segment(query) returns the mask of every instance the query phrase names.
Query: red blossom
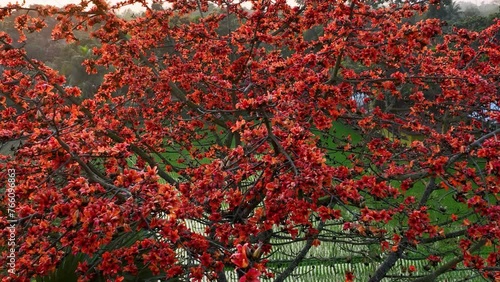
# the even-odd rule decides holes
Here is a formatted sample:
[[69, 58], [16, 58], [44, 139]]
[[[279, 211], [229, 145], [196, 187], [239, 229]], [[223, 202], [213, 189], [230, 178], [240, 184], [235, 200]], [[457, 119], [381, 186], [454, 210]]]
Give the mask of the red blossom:
[[[466, 266], [480, 270], [492, 280], [499, 275], [489, 270], [498, 264], [500, 155], [498, 99], [500, 65], [499, 44], [500, 20], [489, 20], [489, 26], [480, 31], [448, 27], [441, 20], [428, 18], [429, 3], [401, 1], [384, 2], [308, 0], [298, 6], [283, 0], [253, 0], [251, 9], [234, 1], [121, 1], [92, 0], [60, 7], [38, 5], [0, 4], [0, 187], [6, 191], [0, 209], [0, 249], [8, 250], [9, 225], [16, 222], [16, 261], [20, 279], [49, 275], [73, 257], [84, 258], [76, 266], [80, 281], [102, 278], [115, 281], [145, 273], [180, 280], [216, 280], [222, 271], [235, 268], [242, 282], [277, 276], [266, 265], [285, 249], [291, 259], [302, 258], [301, 251], [340, 243], [355, 256], [360, 251], [346, 239], [375, 251], [382, 261], [374, 260], [374, 281], [396, 271], [385, 267], [395, 258], [419, 258], [428, 267], [444, 262], [450, 248], [460, 249]], [[146, 10], [129, 18], [118, 13], [138, 3]], [[403, 277], [418, 274], [413, 265], [400, 272]], [[346, 272], [345, 281], [354, 281], [354, 273]], [[2, 267], [1, 278], [9, 274]], [[5, 254], [0, 263], [6, 265]]]
[[247, 255], [247, 251], [249, 251], [249, 245], [250, 244], [246, 243], [244, 245], [238, 244], [236, 247], [236, 252], [231, 255], [231, 262], [237, 266], [239, 268], [245, 268], [249, 266], [249, 259]]
[[259, 278], [261, 274], [261, 272], [254, 268], [250, 268], [239, 280], [239, 282], [259, 282], [260, 280]]

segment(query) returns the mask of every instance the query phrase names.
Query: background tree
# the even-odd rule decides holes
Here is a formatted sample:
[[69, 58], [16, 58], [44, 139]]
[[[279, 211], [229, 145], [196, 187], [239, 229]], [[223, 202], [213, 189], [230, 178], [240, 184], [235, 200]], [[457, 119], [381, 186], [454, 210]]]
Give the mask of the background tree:
[[[1, 189], [8, 183], [8, 168], [16, 171], [16, 204], [14, 220], [5, 198], [0, 210], [2, 226], [16, 225], [16, 275], [3, 271], [2, 276], [23, 281], [55, 275], [66, 265], [73, 265], [80, 280], [193, 279], [256, 281], [260, 279], [285, 280], [304, 264], [359, 263], [369, 270], [365, 277], [356, 267], [341, 270], [346, 281], [391, 279], [429, 281], [449, 273], [499, 280], [498, 270], [500, 142], [498, 138], [499, 105], [499, 20], [479, 32], [456, 28], [442, 31], [443, 21], [433, 18], [413, 22], [408, 19], [427, 12], [426, 2], [401, 2], [376, 5], [359, 1], [307, 1], [295, 7], [282, 0], [251, 1], [251, 11], [232, 1], [219, 1], [216, 9], [207, 1], [156, 1], [155, 9], [138, 0], [114, 5], [95, 0], [58, 8], [43, 6], [27, 8], [11, 4], [0, 9], [0, 19], [13, 20], [21, 43], [26, 33], [50, 31], [53, 39], [92, 44], [92, 53], [81, 53], [88, 74], [99, 74], [98, 87], [86, 95], [74, 82], [32, 56], [6, 32], [0, 33], [2, 75], [0, 79], [1, 108], [0, 137], [1, 141], [23, 140], [11, 155], [0, 155]], [[120, 17], [113, 12], [133, 2], [141, 3], [147, 11], [132, 18]], [[382, 107], [376, 101], [391, 101], [390, 96], [404, 103], [405, 111], [393, 111], [392, 102]], [[8, 228], [1, 237], [2, 265], [6, 263]], [[402, 136], [383, 134], [388, 129], [420, 137], [405, 141]], [[322, 247], [333, 251], [323, 255], [317, 251]], [[53, 28], [46, 26], [50, 18], [56, 20]], [[200, 18], [189, 18], [195, 11]]]
[[461, 17], [463, 13], [462, 9], [458, 3], [452, 0], [439, 1], [440, 2], [429, 5], [429, 9], [424, 16], [427, 18], [435, 18], [447, 21], [452, 21], [457, 19]]

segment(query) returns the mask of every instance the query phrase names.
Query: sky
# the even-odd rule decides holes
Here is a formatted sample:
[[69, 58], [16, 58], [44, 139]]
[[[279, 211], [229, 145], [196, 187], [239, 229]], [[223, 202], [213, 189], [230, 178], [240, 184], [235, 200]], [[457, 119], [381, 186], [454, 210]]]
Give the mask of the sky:
[[[63, 6], [69, 4], [73, 4], [80, 3], [81, 0], [24, 0], [26, 4], [24, 5], [28, 6], [34, 4], [52, 5], [59, 6]], [[456, 2], [470, 2], [479, 5], [482, 3], [489, 3], [495, 0], [459, 0]], [[0, 7], [10, 2], [17, 2], [21, 3], [24, 1], [22, 0], [0, 0]], [[111, 3], [115, 3], [120, 1], [122, 0], [106, 0]], [[129, 6], [129, 8], [134, 9], [140, 9], [140, 5], [136, 5], [135, 8], [133, 8]], [[293, 0], [289, 0], [289, 2], [293, 3], [294, 1]]]
[[[27, 6], [28, 6], [32, 4], [39, 4], [50, 5], [61, 6], [72, 3], [77, 3], [81, 1], [79, 0], [48, 0], [50, 1], [44, 0], [25, 0]], [[15, 2], [22, 3], [22, 0], [0, 0], [0, 5], [4, 5], [10, 2], [12, 3]]]
[[[59, 6], [63, 6], [69, 4], [78, 4], [82, 1], [80, 0], [24, 0], [25, 6], [28, 6], [34, 4], [50, 5]], [[20, 4], [23, 3], [23, 0], [0, 0], [0, 6], [4, 5], [10, 2], [12, 3], [17, 2]], [[120, 2], [120, 0], [109, 0], [106, 2], [113, 3]], [[137, 5], [137, 7], [141, 6]]]
[[[13, 2], [23, 3], [23, 1], [24, 1], [25, 5], [23, 6], [28, 6], [34, 4], [50, 5], [59, 6], [63, 6], [69, 4], [77, 4], [81, 2], [81, 0], [5, 0], [0, 0], [0, 7], [9, 3], [15, 3]], [[146, 10], [142, 8], [141, 9], [141, 5], [137, 4], [135, 5], [129, 5], [124, 9], [139, 10]], [[124, 0], [105, 0], [109, 3], [113, 4], [118, 2], [122, 2]], [[294, 3], [294, 0], [286, 0], [290, 3]], [[148, 3], [152, 1], [148, 0]]]

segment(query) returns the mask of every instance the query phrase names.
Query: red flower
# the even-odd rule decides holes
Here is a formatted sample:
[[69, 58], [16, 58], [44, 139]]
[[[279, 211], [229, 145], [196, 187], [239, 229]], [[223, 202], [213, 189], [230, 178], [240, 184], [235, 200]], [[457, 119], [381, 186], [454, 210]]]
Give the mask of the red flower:
[[239, 282], [260, 282], [259, 276], [261, 275], [261, 272], [258, 270], [254, 268], [251, 268], [245, 275], [240, 278]]
[[231, 254], [231, 259], [232, 263], [236, 265], [239, 268], [244, 268], [248, 267], [249, 263], [249, 260], [247, 256], [247, 251], [249, 248], [248, 242], [244, 245], [239, 244], [235, 247], [237, 248], [237, 252], [232, 255]]
[[409, 273], [417, 272], [415, 271], [417, 270], [416, 267], [414, 265], [410, 265], [408, 268]]
[[353, 273], [354, 272], [349, 271], [347, 273], [346, 271], [345, 278], [345, 282], [353, 282], [355, 277]]

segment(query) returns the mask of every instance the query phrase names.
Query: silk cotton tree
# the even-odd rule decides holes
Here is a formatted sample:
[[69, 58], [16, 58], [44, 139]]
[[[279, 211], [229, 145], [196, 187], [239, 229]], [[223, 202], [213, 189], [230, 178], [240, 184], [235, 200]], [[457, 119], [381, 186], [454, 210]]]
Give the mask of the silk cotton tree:
[[[488, 105], [500, 103], [499, 80], [500, 67], [499, 20], [479, 33], [457, 28], [445, 34], [439, 19], [413, 20], [428, 9], [425, 1], [374, 3], [367, 1], [304, 1], [295, 6], [283, 0], [235, 1], [155, 1], [155, 10], [147, 1], [131, 0], [115, 4], [94, 0], [62, 7], [7, 5], [0, 8], [0, 20], [15, 16], [16, 35], [0, 32], [0, 112], [0, 141], [20, 141], [10, 154], [0, 155], [1, 189], [7, 186], [7, 169], [16, 170], [16, 275], [2, 271], [3, 278], [24, 281], [50, 274], [64, 266], [64, 259], [77, 258], [76, 275], [81, 282], [102, 279], [121, 281], [147, 276], [165, 280], [226, 280], [234, 272], [240, 281], [285, 281], [314, 249], [342, 243], [370, 265], [369, 282], [389, 278], [431, 281], [445, 272], [468, 269], [488, 279], [499, 279], [499, 237], [500, 113]], [[95, 93], [83, 93], [77, 85], [69, 85], [62, 75], [25, 51], [26, 34], [45, 29], [48, 18], [58, 21], [52, 31], [52, 39], [77, 44], [82, 34], [97, 42], [84, 66], [89, 74], [105, 73]], [[6, 198], [0, 210], [2, 265], [6, 265], [8, 215]], [[117, 9], [139, 3], [145, 12], [127, 20], [117, 16]], [[298, 245], [283, 266], [275, 263], [282, 245]], [[400, 260], [425, 261], [425, 268], [396, 266]], [[361, 274], [345, 271], [346, 282]], [[343, 259], [334, 255], [325, 259], [333, 261]]]

